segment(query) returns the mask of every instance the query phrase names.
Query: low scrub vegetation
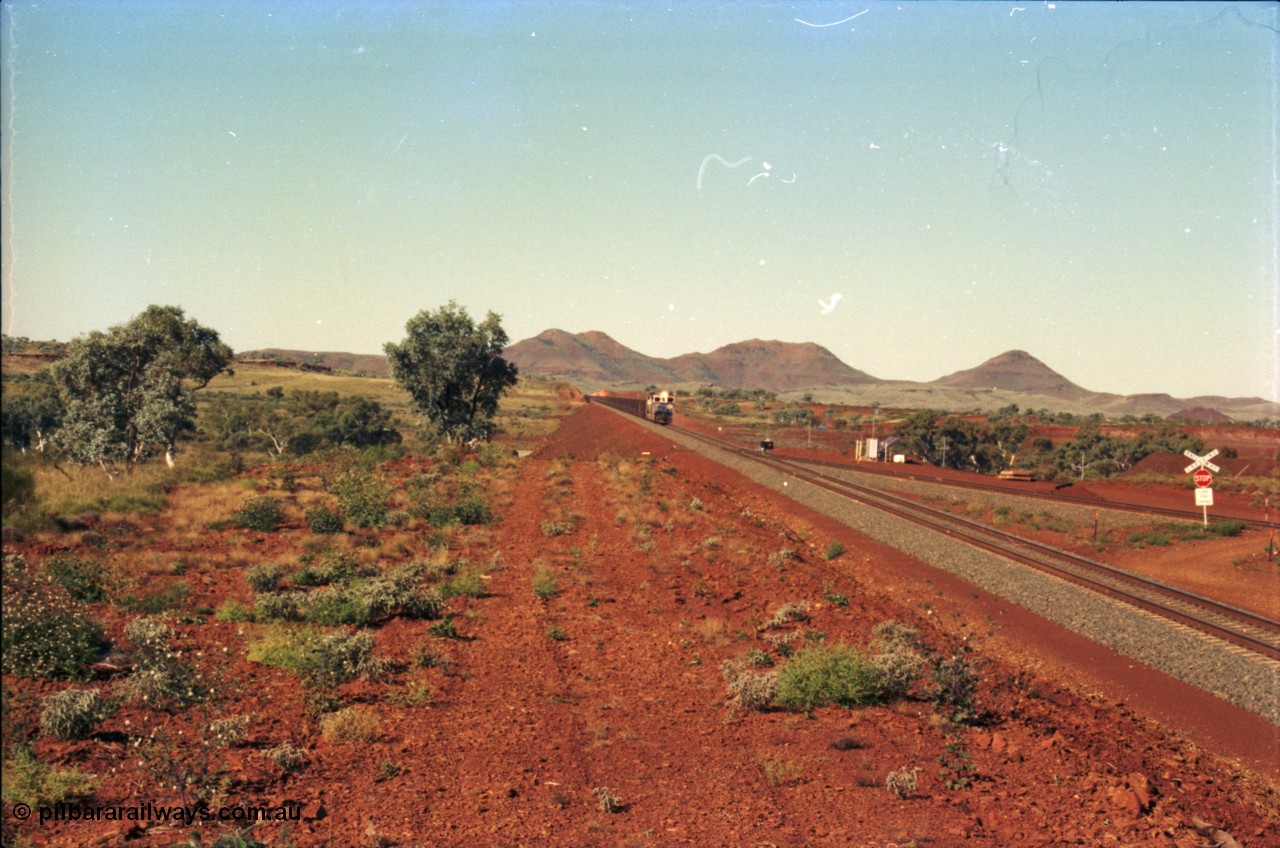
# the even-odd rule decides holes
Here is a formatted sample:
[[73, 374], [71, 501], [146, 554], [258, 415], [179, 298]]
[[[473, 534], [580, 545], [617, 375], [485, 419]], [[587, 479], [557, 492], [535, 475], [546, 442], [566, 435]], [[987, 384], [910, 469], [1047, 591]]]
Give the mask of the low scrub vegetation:
[[4, 614], [1, 619], [3, 671], [21, 676], [60, 679], [83, 679], [87, 665], [94, 661], [101, 652], [105, 632], [101, 624], [91, 616], [86, 608], [72, 599], [65, 590], [46, 578], [28, 573], [25, 561], [16, 555], [5, 558], [5, 575], [3, 591]]

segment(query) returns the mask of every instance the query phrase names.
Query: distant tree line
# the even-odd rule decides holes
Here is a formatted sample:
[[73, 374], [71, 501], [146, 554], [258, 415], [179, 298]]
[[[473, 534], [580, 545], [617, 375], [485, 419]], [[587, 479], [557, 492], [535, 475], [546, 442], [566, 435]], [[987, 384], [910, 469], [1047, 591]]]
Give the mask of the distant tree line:
[[[20, 390], [4, 392], [0, 436], [6, 449], [48, 451], [81, 464], [98, 465], [110, 475], [129, 470], [160, 454], [172, 468], [182, 442], [196, 436], [196, 393], [220, 374], [232, 374], [233, 350], [221, 341], [217, 332], [185, 316], [182, 308], [152, 305], [126, 323], [82, 336], [60, 348], [61, 358], [45, 372], [23, 380]], [[409, 394], [410, 406], [444, 440], [472, 443], [492, 438], [499, 397], [517, 381], [517, 369], [500, 355], [508, 340], [497, 315], [491, 312], [479, 326], [453, 301], [436, 311], [422, 311], [408, 322], [404, 341], [385, 345], [394, 380]], [[304, 455], [323, 447], [349, 446], [359, 448], [398, 444], [403, 437], [393, 425], [391, 412], [373, 400], [330, 392], [298, 391], [287, 396], [279, 386], [258, 397], [215, 397], [203, 422], [215, 447], [235, 454], [257, 448], [273, 455]], [[30, 349], [28, 340], [4, 337], [5, 352]], [[309, 370], [329, 370], [313, 364]]]
[[272, 387], [263, 395], [249, 398], [221, 395], [212, 400], [204, 420], [214, 447], [237, 455], [250, 450], [259, 450], [274, 456], [292, 455], [302, 456], [322, 448], [345, 446], [361, 448], [399, 444], [403, 436], [393, 425], [392, 414], [376, 401], [356, 396], [341, 396], [336, 392], [298, 391], [287, 394], [279, 387]]
[[1184, 450], [1202, 451], [1203, 441], [1178, 430], [1176, 426], [1158, 419], [1152, 421], [1149, 428], [1133, 436], [1111, 435], [1103, 432], [1100, 416], [1087, 418], [1072, 438], [1056, 445], [1047, 437], [1028, 438], [1031, 432], [1030, 419], [1012, 406], [997, 411], [984, 420], [927, 410], [916, 412], [897, 422], [893, 430], [903, 451], [937, 466], [993, 473], [1015, 466], [1034, 468], [1045, 477], [1069, 478], [1102, 477], [1127, 471], [1144, 458], [1154, 453], [1180, 453]]

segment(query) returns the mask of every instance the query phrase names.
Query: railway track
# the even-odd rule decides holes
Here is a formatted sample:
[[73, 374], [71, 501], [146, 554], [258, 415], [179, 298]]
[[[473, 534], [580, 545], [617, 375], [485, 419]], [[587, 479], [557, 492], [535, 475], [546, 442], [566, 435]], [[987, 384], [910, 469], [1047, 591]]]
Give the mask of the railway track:
[[[834, 494], [874, 508], [916, 525], [1010, 559], [1155, 615], [1233, 644], [1251, 653], [1273, 660], [1280, 660], [1280, 623], [1263, 615], [1229, 605], [1186, 590], [1002, 530], [819, 470], [813, 461], [804, 462], [773, 456], [687, 429], [675, 428], [684, 436], [734, 454]], [[629, 412], [623, 405], [609, 404], [609, 398], [592, 400]], [[857, 471], [838, 464], [826, 463], [842, 472]]]
[[[1031, 490], [1015, 490], [1008, 487], [974, 481], [957, 481], [922, 473], [892, 471], [863, 465], [854, 465], [804, 457], [787, 457], [789, 461], [810, 466], [877, 476], [890, 479], [927, 483], [984, 492], [1071, 504], [1092, 509], [1104, 509], [1138, 513], [1174, 519], [1199, 522], [1202, 517], [1198, 511], [1135, 504], [1118, 501], [1106, 501], [1059, 492], [1050, 493]], [[1242, 516], [1224, 516], [1255, 528], [1280, 530], [1280, 522]]]

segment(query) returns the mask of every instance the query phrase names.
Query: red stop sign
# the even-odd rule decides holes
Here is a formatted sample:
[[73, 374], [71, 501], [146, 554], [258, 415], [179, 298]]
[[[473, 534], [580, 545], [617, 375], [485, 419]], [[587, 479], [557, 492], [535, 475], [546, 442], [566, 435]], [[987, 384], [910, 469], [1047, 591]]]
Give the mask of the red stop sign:
[[1207, 469], [1201, 468], [1195, 471], [1193, 475], [1193, 480], [1196, 486], [1202, 488], [1211, 486], [1213, 481], [1212, 475]]

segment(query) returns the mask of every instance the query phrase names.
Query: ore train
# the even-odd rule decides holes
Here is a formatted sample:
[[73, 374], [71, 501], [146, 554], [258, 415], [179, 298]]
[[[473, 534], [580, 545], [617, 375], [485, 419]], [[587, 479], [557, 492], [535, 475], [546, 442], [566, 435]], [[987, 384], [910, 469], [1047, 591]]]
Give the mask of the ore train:
[[638, 416], [642, 415], [649, 420], [662, 425], [672, 424], [675, 409], [674, 396], [665, 390], [642, 398], [637, 396], [630, 397], [600, 392], [588, 398], [591, 402], [604, 404]]

